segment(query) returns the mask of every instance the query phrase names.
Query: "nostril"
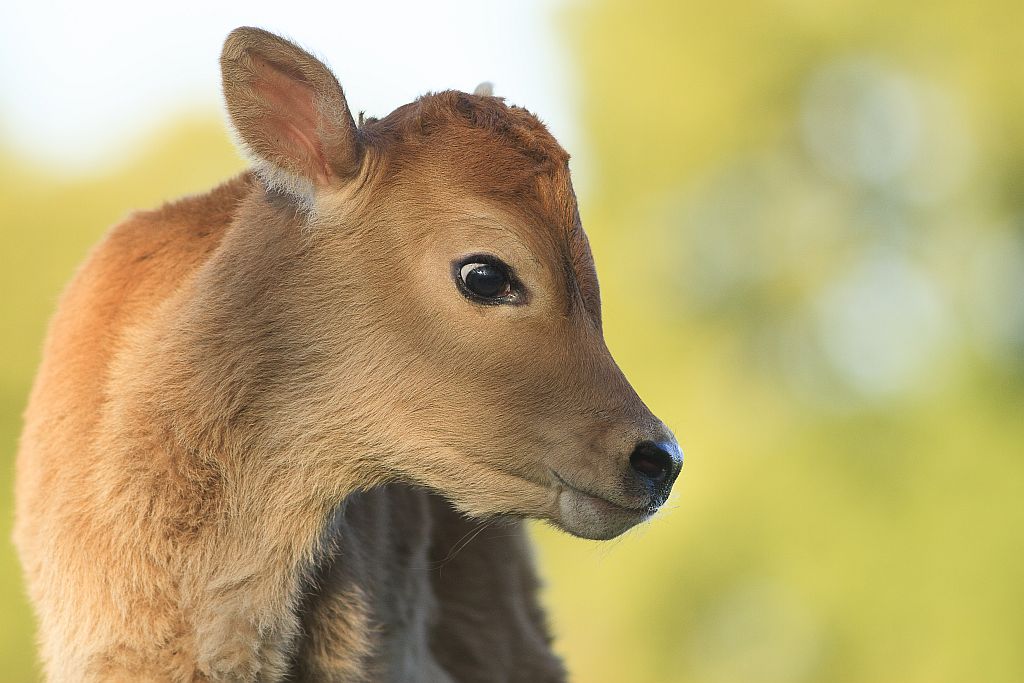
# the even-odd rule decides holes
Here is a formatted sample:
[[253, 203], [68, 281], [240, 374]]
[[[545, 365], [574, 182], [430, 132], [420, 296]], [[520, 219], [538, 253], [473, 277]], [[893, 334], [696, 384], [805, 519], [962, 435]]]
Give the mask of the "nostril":
[[673, 470], [674, 462], [672, 455], [661, 445], [648, 441], [644, 441], [637, 445], [630, 457], [630, 462], [632, 469], [653, 482], [659, 482], [665, 479]]

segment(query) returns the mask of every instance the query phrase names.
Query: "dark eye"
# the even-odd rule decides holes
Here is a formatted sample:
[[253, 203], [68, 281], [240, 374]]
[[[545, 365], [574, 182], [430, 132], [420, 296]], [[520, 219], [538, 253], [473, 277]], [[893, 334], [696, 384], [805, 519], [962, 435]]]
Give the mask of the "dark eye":
[[509, 301], [514, 294], [511, 277], [507, 265], [496, 260], [483, 261], [476, 257], [458, 266], [456, 275], [463, 293], [474, 299], [487, 303], [501, 303]]

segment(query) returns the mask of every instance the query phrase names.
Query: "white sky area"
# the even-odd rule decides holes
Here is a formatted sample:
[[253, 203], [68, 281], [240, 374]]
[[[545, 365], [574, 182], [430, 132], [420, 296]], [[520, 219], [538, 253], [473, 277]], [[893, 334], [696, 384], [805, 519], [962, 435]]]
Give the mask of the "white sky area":
[[71, 171], [88, 171], [99, 162], [131, 153], [133, 144], [174, 116], [191, 111], [222, 111], [218, 59], [224, 36], [237, 25], [256, 25], [287, 36], [324, 60], [338, 76], [353, 111], [380, 116], [426, 92], [451, 88], [470, 91], [482, 80], [493, 81], [496, 94], [528, 108], [544, 120], [570, 153], [576, 153], [580, 137], [575, 125], [573, 80], [557, 23], [561, 4], [552, 0], [479, 1], [453, 0], [312, 3], [254, 0], [243, 3], [191, 0], [165, 2], [53, 0], [0, 2], [0, 137], [19, 152]]

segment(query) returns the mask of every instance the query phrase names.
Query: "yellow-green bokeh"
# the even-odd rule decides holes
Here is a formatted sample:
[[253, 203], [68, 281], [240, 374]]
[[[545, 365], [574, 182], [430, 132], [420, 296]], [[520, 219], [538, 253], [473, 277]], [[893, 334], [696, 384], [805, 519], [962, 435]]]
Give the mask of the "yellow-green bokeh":
[[[579, 199], [601, 276], [608, 344], [646, 402], [675, 429], [687, 453], [686, 468], [668, 510], [620, 540], [598, 545], [537, 527], [538, 553], [558, 644], [578, 682], [607, 683], [996, 683], [1024, 681], [1024, 415], [1024, 40], [1024, 5], [1010, 2], [678, 2], [640, 0], [574, 4], [557, 15], [577, 72], [587, 185]], [[129, 210], [205, 189], [243, 167], [216, 116], [177, 120], [141, 145], [134, 158], [86, 176], [67, 177], [0, 149], [0, 451], [7, 464], [0, 479], [1, 536], [10, 535], [11, 471], [20, 418], [47, 320], [61, 288], [93, 242]], [[12, 548], [4, 543], [0, 556], [0, 680], [34, 680], [32, 625]]]
[[643, 397], [676, 431], [689, 457], [671, 510], [610, 548], [574, 544], [545, 531], [542, 547], [562, 650], [580, 681], [933, 683], [1024, 680], [1024, 541], [1024, 372], [1024, 76], [1023, 5], [1006, 2], [773, 2], [691, 3], [641, 0], [574, 5], [562, 19], [577, 61], [590, 181], [582, 210], [602, 276], [607, 341]]

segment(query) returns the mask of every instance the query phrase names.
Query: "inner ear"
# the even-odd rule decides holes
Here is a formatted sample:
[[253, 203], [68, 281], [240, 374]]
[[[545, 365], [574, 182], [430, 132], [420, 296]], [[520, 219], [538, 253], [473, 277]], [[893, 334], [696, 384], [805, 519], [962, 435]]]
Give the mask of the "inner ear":
[[322, 143], [323, 126], [314, 88], [301, 74], [270, 62], [258, 56], [252, 56], [253, 86], [265, 104], [264, 136], [252, 146], [259, 156], [272, 157], [280, 154], [293, 159], [310, 174], [316, 184], [326, 184], [332, 177], [331, 166]]
[[308, 203], [317, 188], [326, 186], [334, 180], [351, 178], [359, 171], [362, 159], [361, 139], [338, 81], [324, 64], [294, 44], [262, 29], [242, 27], [232, 31], [226, 40], [221, 57], [222, 81], [228, 114], [244, 150], [254, 159], [257, 171], [270, 184], [293, 194]]

